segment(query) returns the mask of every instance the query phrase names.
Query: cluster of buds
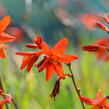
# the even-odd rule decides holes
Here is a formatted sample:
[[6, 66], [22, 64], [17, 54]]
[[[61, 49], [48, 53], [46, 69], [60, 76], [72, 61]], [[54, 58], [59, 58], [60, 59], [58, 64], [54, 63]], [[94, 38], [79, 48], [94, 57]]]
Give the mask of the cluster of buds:
[[0, 109], [2, 109], [5, 103], [9, 103], [12, 102], [12, 98], [11, 94], [7, 94], [3, 93], [2, 89], [0, 89], [0, 97], [4, 97], [3, 98], [0, 102]]

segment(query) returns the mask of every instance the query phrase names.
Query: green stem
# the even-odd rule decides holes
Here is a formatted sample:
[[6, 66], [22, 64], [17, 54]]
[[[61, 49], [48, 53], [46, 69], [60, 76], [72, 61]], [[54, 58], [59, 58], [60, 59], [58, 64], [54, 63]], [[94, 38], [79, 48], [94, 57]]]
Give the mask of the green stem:
[[68, 67], [71, 74], [71, 76], [70, 76], [72, 80], [74, 87], [77, 93], [79, 98], [82, 105], [83, 109], [85, 109], [85, 107], [82, 101], [80, 95], [81, 97], [80, 93], [80, 89], [78, 89], [78, 88], [75, 81], [73, 73], [71, 67], [71, 63], [65, 65], [69, 66]]
[[[0, 78], [0, 90], [1, 88], [4, 93], [4, 91], [2, 83], [1, 76]], [[5, 103], [7, 109], [9, 109], [9, 107], [7, 103]], [[3, 94], [3, 98], [6, 98], [5, 94], [4, 96]]]

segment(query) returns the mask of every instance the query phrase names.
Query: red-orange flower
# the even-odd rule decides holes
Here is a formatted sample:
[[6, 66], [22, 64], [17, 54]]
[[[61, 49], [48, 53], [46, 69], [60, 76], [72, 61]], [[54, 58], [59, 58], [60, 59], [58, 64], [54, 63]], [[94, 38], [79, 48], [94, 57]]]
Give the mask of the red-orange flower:
[[83, 50], [86, 51], [92, 52], [96, 52], [98, 59], [100, 59], [109, 60], [109, 52], [108, 54], [109, 48], [109, 37], [103, 37], [105, 38], [101, 38], [101, 39], [97, 41], [92, 45], [83, 46]]
[[18, 52], [15, 54], [24, 56], [23, 61], [21, 67], [21, 69], [25, 68], [27, 65], [27, 70], [29, 73], [33, 65], [37, 60], [38, 58], [41, 54], [45, 54], [44, 59], [39, 62], [36, 66], [36, 67], [40, 69], [38, 71], [40, 72], [46, 68], [46, 80], [49, 80], [54, 72], [56, 72], [59, 77], [61, 78], [65, 78], [65, 76], [61, 62], [62, 63], [69, 63], [74, 60], [78, 58], [77, 56], [70, 55], [66, 54], [62, 54], [65, 52], [67, 44], [68, 44], [68, 42], [67, 38], [65, 38], [61, 40], [57, 43], [53, 49], [49, 48], [49, 46], [43, 41], [42, 37], [38, 36], [40, 37], [36, 37], [35, 36], [34, 41], [36, 44], [26, 44], [26, 46], [30, 48], [41, 49], [41, 51], [35, 52]]
[[109, 103], [106, 102], [107, 98], [106, 100], [106, 97], [103, 97], [101, 92], [100, 89], [97, 93], [97, 98], [90, 98], [83, 96], [81, 96], [81, 100], [85, 103], [89, 105], [93, 105], [94, 107], [91, 109], [109, 109]]
[[61, 63], [69, 63], [73, 61], [74, 60], [78, 59], [78, 57], [73, 55], [64, 54], [65, 51], [67, 46], [68, 42], [67, 38], [64, 38], [58, 42], [54, 47], [53, 49], [49, 48], [49, 46], [44, 42], [42, 42], [42, 49], [44, 53], [47, 57], [40, 67], [39, 68], [39, 72], [41, 72], [45, 67], [46, 69], [46, 80], [49, 80], [54, 72], [56, 72], [56, 73], [59, 77], [64, 79], [65, 77], [64, 71]]
[[89, 29], [92, 30], [96, 28], [96, 23], [99, 22], [99, 16], [95, 15], [91, 13], [84, 13], [86, 14], [81, 14], [80, 17], [81, 22]]
[[6, 56], [6, 54], [5, 49], [8, 47], [4, 44], [2, 43], [7, 42], [11, 42], [16, 39], [15, 38], [15, 37], [12, 36], [4, 32], [8, 25], [9, 25], [10, 21], [10, 17], [9, 16], [5, 16], [0, 22], [0, 58], [5, 58]]

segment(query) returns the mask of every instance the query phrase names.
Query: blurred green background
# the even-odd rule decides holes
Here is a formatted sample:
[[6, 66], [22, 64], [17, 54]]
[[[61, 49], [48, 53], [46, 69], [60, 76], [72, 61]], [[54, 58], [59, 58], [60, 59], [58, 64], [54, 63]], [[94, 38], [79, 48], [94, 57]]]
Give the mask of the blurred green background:
[[[98, 89], [101, 89], [104, 95], [109, 95], [109, 62], [99, 61], [93, 53], [88, 53], [81, 50], [83, 45], [88, 45], [94, 42], [101, 37], [107, 36], [108, 34], [98, 29], [93, 31], [94, 30], [89, 30], [81, 23], [80, 18], [80, 14], [85, 13], [94, 13], [98, 14], [103, 15], [109, 11], [109, 0], [51, 0], [0, 0], [0, 16], [1, 18], [6, 15], [10, 15], [12, 20], [12, 21], [8, 29], [13, 29], [7, 32], [12, 31], [14, 35], [18, 38], [17, 42], [11, 43], [9, 48], [7, 50], [7, 59], [0, 59], [0, 75], [2, 79], [3, 86], [6, 93], [11, 93], [17, 104], [20, 109], [78, 109], [82, 109], [81, 104], [73, 86], [72, 82], [70, 78], [61, 81], [61, 85], [60, 92], [55, 101], [49, 96], [54, 86], [57, 76], [54, 75], [52, 79], [48, 82], [46, 82], [45, 77], [45, 71], [38, 73], [36, 67], [33, 67], [31, 72], [29, 73], [26, 72], [26, 69], [21, 72], [20, 68], [22, 56], [16, 56], [14, 52], [21, 51], [31, 51], [31, 49], [27, 49], [24, 45], [27, 43], [33, 42], [32, 40], [35, 35], [42, 35], [47, 43], [52, 47], [53, 47], [56, 42], [66, 36], [69, 40], [69, 44], [67, 48], [67, 54], [73, 54], [79, 56], [79, 59], [73, 62], [72, 63], [72, 67], [78, 87], [81, 88], [81, 93], [85, 96], [92, 97], [96, 97], [96, 92], [97, 94]], [[55, 9], [61, 9], [66, 12], [67, 18], [60, 12], [58, 16], [58, 11]], [[65, 73], [69, 73], [68, 68], [64, 65]], [[9, 105], [10, 109], [14, 109], [14, 106], [11, 102]], [[71, 20], [68, 22], [64, 19], [66, 18]], [[92, 107], [85, 105], [87, 109]], [[10, 28], [14, 26], [14, 29]]]

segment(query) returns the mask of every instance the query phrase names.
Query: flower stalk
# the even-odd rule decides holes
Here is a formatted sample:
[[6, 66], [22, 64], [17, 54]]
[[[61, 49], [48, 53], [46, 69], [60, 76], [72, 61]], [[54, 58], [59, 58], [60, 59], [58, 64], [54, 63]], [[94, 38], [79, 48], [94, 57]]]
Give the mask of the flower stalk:
[[85, 107], [81, 99], [80, 90], [77, 86], [75, 81], [73, 73], [71, 67], [71, 63], [67, 63], [69, 64], [65, 64], [68, 66], [70, 73], [69, 77], [71, 77], [72, 81], [72, 82], [77, 93], [79, 98], [82, 105], [83, 109], [85, 109]]
[[[1, 88], [4, 93], [3, 85], [2, 84], [2, 80], [0, 76], [0, 90]], [[5, 103], [7, 109], [9, 109], [9, 107], [7, 103]], [[6, 97], [3, 93], [3, 97], [5, 100]]]

